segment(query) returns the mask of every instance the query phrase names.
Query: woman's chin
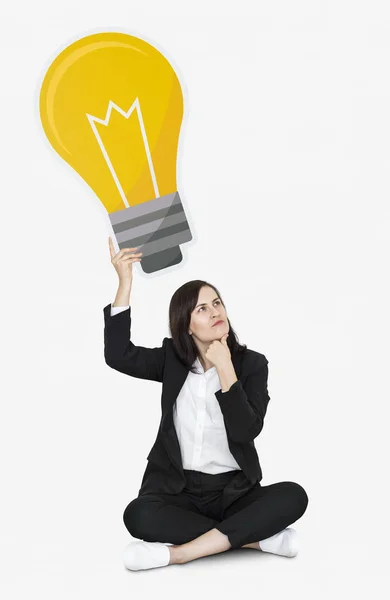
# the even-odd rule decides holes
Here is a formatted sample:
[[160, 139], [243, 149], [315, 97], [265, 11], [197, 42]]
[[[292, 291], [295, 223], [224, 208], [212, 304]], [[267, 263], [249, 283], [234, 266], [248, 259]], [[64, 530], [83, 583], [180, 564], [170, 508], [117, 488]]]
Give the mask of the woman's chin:
[[216, 333], [215, 331], [215, 338], [213, 339], [220, 339], [226, 334], [230, 331], [225, 328], [226, 327], [220, 327]]

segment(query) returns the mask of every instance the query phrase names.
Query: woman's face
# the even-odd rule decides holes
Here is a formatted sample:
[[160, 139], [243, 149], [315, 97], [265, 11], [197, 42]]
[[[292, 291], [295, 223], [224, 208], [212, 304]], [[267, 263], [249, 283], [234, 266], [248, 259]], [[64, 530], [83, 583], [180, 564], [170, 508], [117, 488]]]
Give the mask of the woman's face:
[[[227, 314], [222, 303], [214, 289], [208, 286], [203, 286], [200, 291], [195, 309], [192, 311], [189, 329], [189, 333], [201, 342], [211, 342], [217, 339], [221, 339], [223, 335], [229, 332], [229, 324], [227, 318]], [[223, 323], [216, 324], [220, 319]]]

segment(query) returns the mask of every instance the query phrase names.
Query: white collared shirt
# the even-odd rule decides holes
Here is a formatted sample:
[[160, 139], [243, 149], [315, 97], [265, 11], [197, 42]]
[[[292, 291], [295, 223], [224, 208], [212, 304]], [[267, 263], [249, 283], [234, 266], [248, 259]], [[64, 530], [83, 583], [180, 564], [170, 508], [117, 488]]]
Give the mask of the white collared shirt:
[[[223, 416], [215, 392], [222, 388], [216, 367], [212, 367], [205, 372], [198, 357], [194, 362], [198, 375], [189, 371], [186, 379], [173, 406], [173, 420], [180, 447], [183, 466], [185, 470], [194, 470], [212, 474], [241, 469], [230, 451]], [[129, 306], [111, 307], [111, 316], [129, 308]]]
[[173, 408], [173, 419], [181, 451], [182, 461], [184, 469], [200, 471], [213, 474], [220, 473], [240, 468], [229, 449], [223, 417], [215, 392], [222, 388], [216, 367], [212, 367], [205, 372], [198, 358], [193, 362], [199, 374], [195, 374], [189, 371], [186, 379], [180, 391]]

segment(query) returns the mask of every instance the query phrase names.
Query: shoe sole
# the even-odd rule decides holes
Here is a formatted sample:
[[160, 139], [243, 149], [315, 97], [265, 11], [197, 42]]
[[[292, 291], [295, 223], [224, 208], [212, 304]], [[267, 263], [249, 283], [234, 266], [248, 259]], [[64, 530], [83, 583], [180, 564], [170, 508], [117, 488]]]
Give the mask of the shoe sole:
[[286, 529], [289, 533], [290, 547], [289, 557], [292, 557], [296, 556], [299, 550], [299, 542], [297, 532], [293, 529]]

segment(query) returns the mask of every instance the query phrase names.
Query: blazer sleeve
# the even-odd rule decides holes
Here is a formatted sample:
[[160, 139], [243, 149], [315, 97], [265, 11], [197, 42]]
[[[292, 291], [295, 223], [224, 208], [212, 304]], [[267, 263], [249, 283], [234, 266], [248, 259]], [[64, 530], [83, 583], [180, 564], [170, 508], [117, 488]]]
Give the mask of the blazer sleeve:
[[134, 345], [131, 339], [131, 306], [119, 313], [111, 316], [111, 303], [104, 307], [104, 356], [106, 364], [110, 367], [124, 374], [138, 378], [162, 382], [165, 363], [167, 338], [164, 339], [161, 347], [149, 348]]
[[257, 353], [256, 358], [250, 372], [247, 376], [243, 385], [240, 379], [233, 383], [231, 387], [225, 393], [220, 389], [215, 394], [222, 411], [227, 432], [232, 440], [236, 442], [243, 443], [254, 440], [260, 433], [263, 427], [268, 404], [270, 399], [267, 386], [268, 378], [268, 361], [264, 355]]

